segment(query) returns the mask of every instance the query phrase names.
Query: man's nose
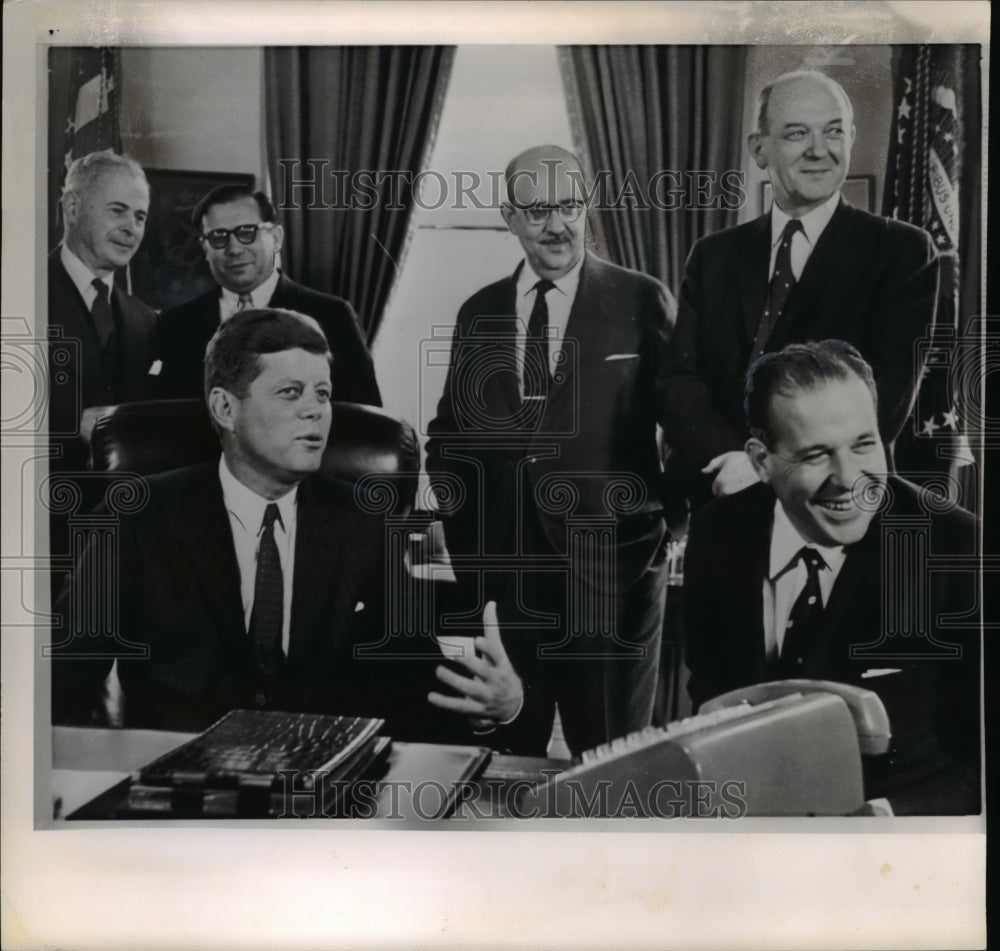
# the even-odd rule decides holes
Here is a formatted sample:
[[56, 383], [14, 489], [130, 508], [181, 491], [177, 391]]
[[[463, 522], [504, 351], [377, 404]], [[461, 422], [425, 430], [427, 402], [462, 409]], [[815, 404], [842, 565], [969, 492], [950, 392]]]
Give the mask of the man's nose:
[[545, 227], [545, 231], [554, 234], [560, 234], [566, 230], [566, 225], [559, 208], [551, 208], [547, 217]]
[[845, 491], [852, 490], [863, 473], [862, 468], [853, 452], [847, 451], [834, 454], [831, 460], [832, 470], [832, 475], [837, 487]]
[[811, 133], [808, 142], [808, 153], [813, 156], [820, 157], [825, 156], [828, 151], [825, 135], [822, 130], [817, 130]]

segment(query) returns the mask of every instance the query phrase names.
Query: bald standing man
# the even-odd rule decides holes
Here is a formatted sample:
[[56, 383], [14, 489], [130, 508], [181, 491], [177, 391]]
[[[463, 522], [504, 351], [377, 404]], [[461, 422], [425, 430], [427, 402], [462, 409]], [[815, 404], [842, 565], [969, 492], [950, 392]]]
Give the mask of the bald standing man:
[[749, 365], [762, 353], [776, 351], [790, 343], [836, 338], [853, 344], [871, 366], [877, 386], [880, 434], [891, 459], [892, 443], [910, 416], [921, 369], [913, 344], [932, 331], [935, 316], [939, 266], [930, 236], [924, 230], [853, 207], [841, 196], [856, 135], [853, 107], [841, 85], [822, 73], [804, 70], [784, 74], [769, 82], [758, 95], [756, 128], [747, 137], [749, 152], [772, 184], [773, 208], [756, 220], [700, 239], [691, 250], [682, 284], [674, 346], [659, 385], [667, 411], [664, 427], [668, 441], [676, 452], [696, 507], [714, 495], [728, 495], [758, 480], [742, 447], [748, 435], [743, 412], [743, 381]]
[[654, 384], [674, 326], [675, 304], [667, 289], [654, 278], [610, 264], [583, 249], [586, 225], [585, 184], [578, 159], [565, 149], [549, 145], [532, 148], [515, 157], [506, 169], [507, 199], [500, 212], [525, 253], [515, 272], [477, 292], [459, 310], [447, 380], [429, 434], [427, 466], [434, 487], [458, 502], [443, 509], [446, 540], [469, 617], [494, 600], [506, 654], [473, 664], [465, 672], [441, 671], [445, 690], [431, 697], [439, 706], [502, 725], [492, 734], [495, 746], [523, 753], [545, 753], [557, 705], [566, 741], [574, 755], [650, 723], [656, 687], [666, 584], [664, 501], [656, 439], [657, 407]]

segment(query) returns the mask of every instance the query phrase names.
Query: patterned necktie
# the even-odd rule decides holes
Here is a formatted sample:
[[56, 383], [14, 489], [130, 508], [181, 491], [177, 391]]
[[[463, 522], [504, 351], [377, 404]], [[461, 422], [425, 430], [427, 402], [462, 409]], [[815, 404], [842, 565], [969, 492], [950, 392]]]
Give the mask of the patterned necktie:
[[247, 293], [239, 294], [236, 310], [236, 314], [247, 309], [251, 309], [253, 305], [251, 296]]
[[536, 296], [529, 319], [526, 339], [523, 378], [524, 399], [543, 399], [547, 396], [551, 382], [549, 363], [548, 309], [545, 295], [556, 286], [550, 280], [540, 280], [535, 284]]
[[791, 263], [791, 246], [794, 235], [803, 230], [801, 221], [797, 219], [790, 219], [783, 230], [776, 256], [774, 270], [769, 287], [768, 297], [753, 345], [749, 363], [752, 364], [763, 352], [781, 316], [784, 305], [796, 282]]
[[780, 653], [779, 671], [781, 676], [800, 676], [805, 654], [816, 635], [823, 612], [822, 594], [819, 579], [819, 571], [827, 566], [819, 552], [809, 547], [803, 547], [798, 554], [807, 568], [806, 584], [792, 607], [786, 627]]
[[253, 605], [249, 629], [250, 639], [253, 647], [256, 664], [266, 699], [273, 697], [283, 659], [281, 647], [284, 608], [282, 571], [274, 535], [274, 522], [281, 519], [277, 504], [271, 503], [266, 506], [263, 520], [258, 551]]
[[92, 318], [100, 343], [102, 350], [107, 349], [114, 333], [114, 324], [108, 286], [103, 280], [96, 278], [91, 282], [97, 293], [92, 305], [91, 312]]

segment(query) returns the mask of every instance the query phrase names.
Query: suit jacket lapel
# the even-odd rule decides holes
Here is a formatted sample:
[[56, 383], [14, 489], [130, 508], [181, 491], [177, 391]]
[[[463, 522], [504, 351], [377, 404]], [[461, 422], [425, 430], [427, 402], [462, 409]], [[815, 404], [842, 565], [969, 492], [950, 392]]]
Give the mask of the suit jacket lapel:
[[845, 275], [850, 275], [852, 266], [841, 259], [851, 251], [850, 237], [852, 229], [853, 209], [842, 197], [838, 206], [809, 257], [798, 281], [789, 294], [781, 316], [769, 339], [769, 350], [778, 350], [791, 340], [794, 334], [794, 339], [806, 339], [809, 333], [810, 302], [825, 298], [830, 285], [843, 280]]
[[206, 465], [190, 495], [188, 520], [178, 528], [183, 534], [193, 573], [202, 589], [206, 607], [213, 617], [221, 638], [228, 643], [235, 652], [249, 651], [243, 611], [239, 573], [228, 515], [226, 510], [215, 462]]
[[324, 621], [334, 624], [334, 619], [321, 617], [321, 609], [327, 601], [330, 588], [347, 568], [343, 555], [344, 526], [336, 524], [335, 514], [330, 508], [317, 504], [314, 484], [307, 480], [300, 484], [297, 500], [295, 557], [288, 661], [292, 665], [301, 658], [310, 656], [312, 641], [324, 631]]
[[740, 254], [740, 304], [743, 327], [748, 345], [754, 340], [763, 313], [769, 280], [768, 273], [771, 245], [771, 220], [769, 212], [757, 219], [747, 231], [746, 246]]
[[745, 616], [745, 627], [743, 636], [750, 646], [747, 659], [753, 666], [754, 679], [747, 682], [758, 682], [766, 678], [766, 660], [763, 609], [763, 586], [769, 570], [771, 537], [773, 526], [773, 511], [775, 500], [774, 493], [763, 485], [756, 492], [748, 514], [748, 523], [744, 536], [746, 540], [746, 563], [735, 572], [733, 577], [725, 581], [726, 588], [733, 586], [740, 590], [732, 590], [723, 596], [732, 599], [733, 603], [750, 605], [750, 609]]

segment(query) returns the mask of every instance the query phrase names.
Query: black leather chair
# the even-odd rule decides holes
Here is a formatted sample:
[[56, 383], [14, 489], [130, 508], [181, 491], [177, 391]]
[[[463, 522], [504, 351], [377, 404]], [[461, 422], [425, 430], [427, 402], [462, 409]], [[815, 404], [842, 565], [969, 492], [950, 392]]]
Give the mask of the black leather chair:
[[[90, 443], [90, 466], [96, 472], [126, 472], [148, 475], [211, 460], [220, 454], [220, 441], [213, 429], [205, 403], [199, 399], [130, 402], [109, 407], [96, 421]], [[420, 466], [419, 442], [412, 427], [375, 407], [334, 401], [330, 437], [321, 464], [321, 471], [353, 483], [363, 481], [387, 503], [388, 513], [399, 517], [413, 511]]]

